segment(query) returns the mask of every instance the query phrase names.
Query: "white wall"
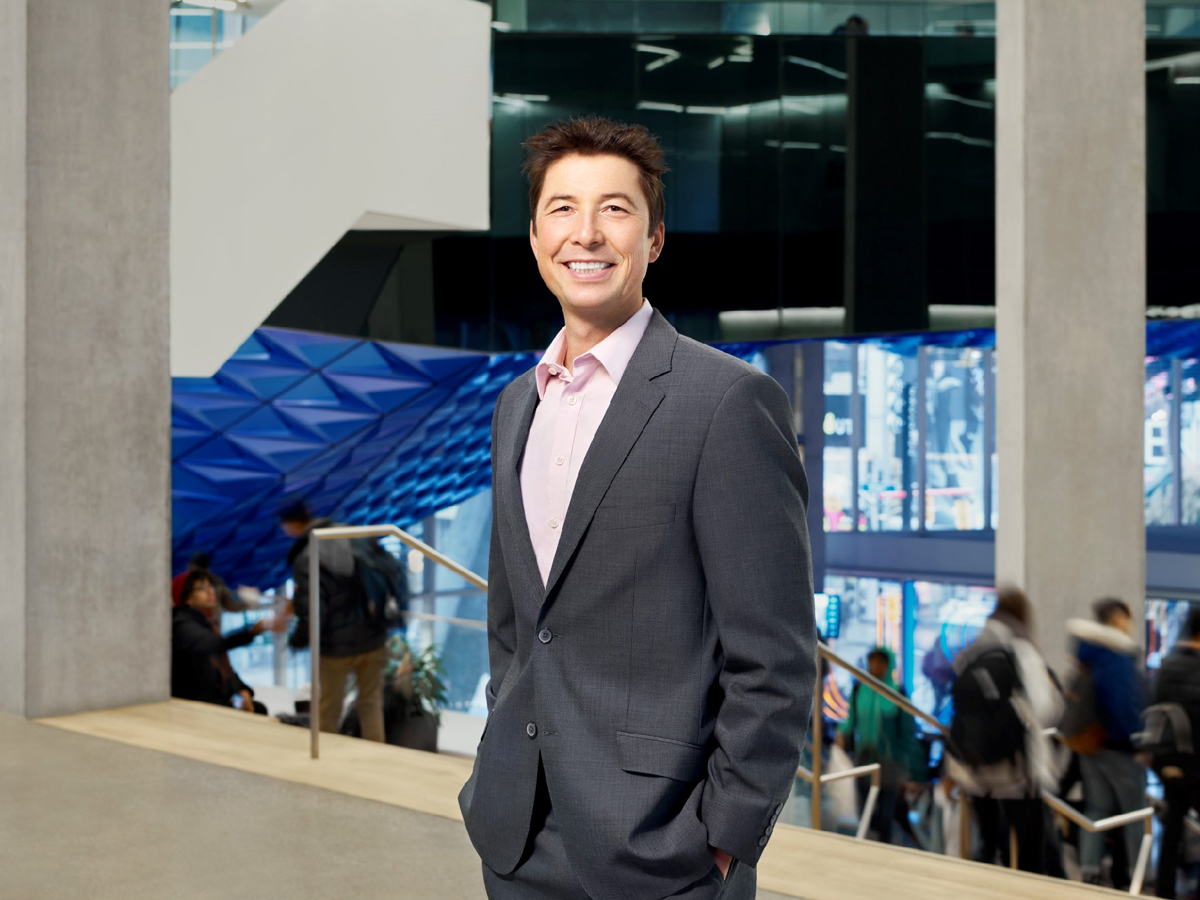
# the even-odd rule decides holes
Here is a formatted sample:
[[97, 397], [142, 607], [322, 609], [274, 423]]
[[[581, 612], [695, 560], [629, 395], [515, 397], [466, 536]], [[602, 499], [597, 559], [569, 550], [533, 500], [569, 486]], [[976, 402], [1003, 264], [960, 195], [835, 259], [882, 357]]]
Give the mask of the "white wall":
[[171, 374], [210, 376], [347, 231], [356, 227], [438, 230], [487, 230], [489, 222], [490, 9], [474, 0], [287, 0], [230, 49], [176, 91], [171, 100]]

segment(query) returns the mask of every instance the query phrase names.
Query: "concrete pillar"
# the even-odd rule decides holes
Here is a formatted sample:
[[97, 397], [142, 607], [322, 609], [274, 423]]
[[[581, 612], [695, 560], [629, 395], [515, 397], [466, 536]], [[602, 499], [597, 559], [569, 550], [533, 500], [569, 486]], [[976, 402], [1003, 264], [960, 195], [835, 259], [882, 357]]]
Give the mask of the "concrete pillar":
[[1142, 484], [1145, 276], [1144, 0], [999, 0], [998, 7], [997, 120], [997, 309], [999, 505], [996, 568], [998, 582], [1013, 582], [1027, 590], [1038, 614], [1038, 638], [1053, 664], [1063, 665], [1065, 619], [1086, 614], [1095, 598], [1117, 595], [1130, 603], [1139, 622], [1144, 610], [1145, 539]]
[[0, 0], [0, 711], [36, 717], [164, 699], [169, 693], [169, 529], [170, 387], [168, 360], [168, 122], [168, 5], [146, 0], [91, 4], [67, 0]]

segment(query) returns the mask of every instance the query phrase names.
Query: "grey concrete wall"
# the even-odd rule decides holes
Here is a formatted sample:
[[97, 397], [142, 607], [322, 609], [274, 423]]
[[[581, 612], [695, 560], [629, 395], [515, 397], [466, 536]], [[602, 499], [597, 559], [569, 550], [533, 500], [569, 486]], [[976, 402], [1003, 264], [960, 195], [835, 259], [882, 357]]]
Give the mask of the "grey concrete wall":
[[1144, 606], [1145, 538], [1142, 487], [1142, 444], [1145, 282], [1145, 153], [1143, 0], [1000, 0], [998, 7], [997, 120], [997, 278], [998, 426], [1000, 527], [996, 551], [997, 580], [1024, 586], [1037, 608], [1039, 637], [1052, 662], [1063, 663], [1065, 619], [1086, 613], [1098, 596], [1122, 596], [1140, 613]]
[[25, 440], [25, 358], [24, 331], [25, 309], [25, 42], [25, 0], [0, 0], [0, 574], [0, 704], [0, 710], [20, 712], [23, 708], [25, 652], [25, 538], [23, 525], [25, 514], [24, 452]]
[[[6, 343], [3, 365], [24, 378], [0, 383], [4, 416], [25, 433], [4, 442], [4, 513], [24, 506], [23, 516], [5, 522], [0, 550], [5, 576], [4, 623], [23, 619], [23, 669], [0, 697], [0, 708], [35, 717], [163, 699], [169, 692], [169, 423], [170, 419], [168, 253], [169, 156], [168, 7], [154, 0], [120, 0], [104, 4], [81, 4], [72, 0], [4, 1], [8, 14], [23, 6], [24, 29], [0, 29], [4, 41], [24, 44], [24, 79], [4, 77], [0, 110], [7, 126], [13, 124], [12, 110], [23, 103], [26, 113], [9, 137], [24, 144], [23, 172], [0, 162], [0, 173], [24, 177], [25, 203], [6, 189], [0, 207], [0, 223], [15, 228], [2, 247], [23, 246], [24, 300], [4, 298], [3, 321], [23, 347], [10, 357]], [[23, 588], [12, 589], [10, 565], [23, 555]], [[0, 270], [7, 287], [14, 266], [7, 262]], [[4, 652], [22, 641], [5, 634]]]

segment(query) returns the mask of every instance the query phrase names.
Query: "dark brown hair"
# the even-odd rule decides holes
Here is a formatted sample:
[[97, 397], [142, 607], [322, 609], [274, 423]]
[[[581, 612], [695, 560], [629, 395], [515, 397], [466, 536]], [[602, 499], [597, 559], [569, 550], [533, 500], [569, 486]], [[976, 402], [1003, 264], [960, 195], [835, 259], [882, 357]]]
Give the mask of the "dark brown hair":
[[197, 586], [201, 584], [213, 585], [212, 577], [208, 572], [201, 570], [193, 570], [187, 574], [182, 585], [181, 596], [181, 603], [186, 604], [189, 602], [195, 591]]
[[998, 590], [996, 606], [993, 615], [999, 614], [1020, 623], [1027, 628], [1031, 626], [1031, 604], [1026, 594], [1018, 588], [1006, 585]]
[[665, 203], [662, 175], [669, 170], [664, 161], [664, 154], [658, 141], [644, 126], [625, 124], [597, 116], [588, 116], [560, 121], [543, 129], [522, 144], [528, 153], [521, 170], [528, 176], [530, 187], [530, 214], [536, 231], [536, 213], [547, 171], [552, 164], [571, 154], [588, 156], [611, 155], [629, 160], [640, 169], [640, 186], [649, 206], [649, 232], [653, 232], [664, 219]]
[[1132, 619], [1132, 611], [1128, 604], [1118, 598], [1105, 598], [1096, 602], [1093, 606], [1093, 612], [1096, 620], [1105, 625], [1109, 625], [1117, 614], [1123, 614], [1128, 618]]

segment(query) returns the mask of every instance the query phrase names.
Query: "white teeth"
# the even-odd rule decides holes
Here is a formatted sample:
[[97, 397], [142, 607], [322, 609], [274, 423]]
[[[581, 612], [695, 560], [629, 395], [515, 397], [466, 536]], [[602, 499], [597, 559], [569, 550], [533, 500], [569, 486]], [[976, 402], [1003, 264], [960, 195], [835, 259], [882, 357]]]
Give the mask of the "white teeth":
[[612, 263], [602, 262], [570, 262], [566, 265], [574, 272], [592, 272], [601, 270], [612, 266]]

